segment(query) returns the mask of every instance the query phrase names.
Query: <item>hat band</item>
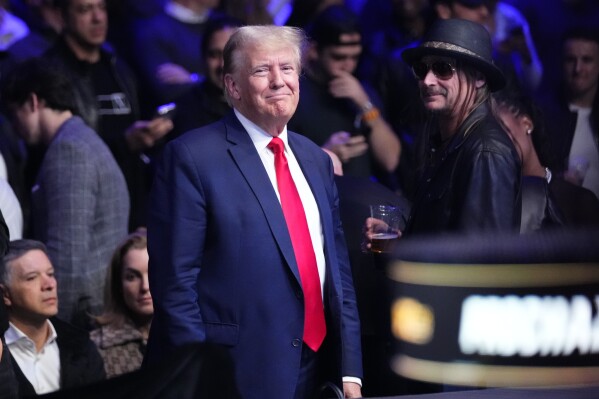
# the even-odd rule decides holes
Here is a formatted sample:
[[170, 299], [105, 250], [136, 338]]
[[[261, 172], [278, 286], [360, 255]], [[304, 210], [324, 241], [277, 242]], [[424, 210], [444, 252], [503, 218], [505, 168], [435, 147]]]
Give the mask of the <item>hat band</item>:
[[422, 47], [432, 48], [445, 50], [452, 51], [463, 54], [469, 55], [486, 61], [483, 57], [465, 48], [449, 43], [445, 42], [433, 41], [423, 42]]

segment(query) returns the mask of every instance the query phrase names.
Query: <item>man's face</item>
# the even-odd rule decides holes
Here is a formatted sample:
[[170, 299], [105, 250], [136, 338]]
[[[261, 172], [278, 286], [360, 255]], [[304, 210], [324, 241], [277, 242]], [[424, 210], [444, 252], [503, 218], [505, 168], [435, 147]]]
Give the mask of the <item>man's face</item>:
[[298, 61], [294, 56], [294, 52], [289, 47], [269, 48], [261, 46], [249, 46], [243, 50], [245, 62], [240, 66], [239, 70], [225, 76], [225, 81], [229, 95], [234, 101], [235, 105], [243, 115], [262, 128], [275, 124], [281, 126], [286, 124], [295, 112], [299, 99], [299, 68]]
[[[348, 45], [331, 45], [321, 48], [318, 53], [319, 63], [322, 69], [329, 78], [333, 78], [338, 76], [340, 72], [353, 73], [357, 67], [360, 56], [362, 52], [362, 46], [359, 44], [352, 44]], [[359, 33], [341, 35], [340, 40], [341, 42], [352, 43], [359, 43], [361, 38]]]
[[87, 47], [99, 47], [105, 42], [108, 28], [108, 18], [105, 0], [70, 0], [70, 3], [65, 24], [69, 35], [82, 46]]
[[[458, 71], [454, 71], [449, 79], [442, 79], [436, 76], [430, 69], [423, 80], [418, 80], [422, 100], [427, 110], [442, 113], [448, 113], [455, 109], [462, 99], [465, 88], [461, 87], [465, 84], [465, 79], [460, 79]], [[455, 67], [455, 60], [447, 57], [426, 56], [421, 60], [426, 64], [430, 66], [437, 62], [448, 63]]]
[[11, 320], [32, 321], [39, 322], [56, 315], [58, 311], [57, 284], [54, 274], [54, 269], [50, 261], [44, 252], [40, 250], [30, 250], [20, 257], [10, 262], [10, 281], [4, 291], [4, 301], [9, 310]]
[[569, 39], [564, 44], [564, 59], [563, 68], [566, 85], [569, 92], [574, 96], [579, 97], [597, 89], [599, 80], [599, 44], [593, 41], [581, 39]]
[[223, 52], [225, 45], [230, 37], [234, 33], [234, 28], [225, 28], [225, 29], [215, 32], [212, 36], [208, 44], [207, 51], [204, 56], [206, 64], [207, 75], [211, 82], [222, 90], [224, 86], [223, 77]]

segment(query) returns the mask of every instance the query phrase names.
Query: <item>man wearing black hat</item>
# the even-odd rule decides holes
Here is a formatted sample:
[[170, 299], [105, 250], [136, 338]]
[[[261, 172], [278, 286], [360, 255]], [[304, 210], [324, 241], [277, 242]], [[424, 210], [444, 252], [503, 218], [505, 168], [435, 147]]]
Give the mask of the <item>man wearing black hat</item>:
[[423, 162], [419, 172], [419, 181], [408, 226], [406, 231], [410, 233], [505, 231], [517, 232], [520, 224], [520, 164], [517, 152], [509, 137], [491, 114], [489, 103], [490, 93], [500, 89], [505, 85], [505, 79], [501, 71], [494, 65], [491, 55], [491, 43], [489, 35], [483, 26], [466, 20], [450, 19], [437, 21], [419, 46], [405, 50], [402, 54], [403, 59], [410, 65], [417, 80], [425, 109], [430, 113], [428, 127], [423, 136]]
[[362, 50], [360, 30], [357, 17], [346, 7], [340, 5], [330, 7], [322, 11], [307, 30], [311, 40], [307, 55], [306, 74], [300, 79], [300, 90], [302, 94], [296, 112], [288, 124], [290, 128], [305, 135], [319, 145], [334, 152], [341, 160], [346, 174], [351, 176], [368, 177], [374, 174], [383, 179], [393, 173], [399, 162], [401, 147], [399, 139], [382, 116], [377, 105], [378, 97], [372, 90], [357, 79], [354, 75]]

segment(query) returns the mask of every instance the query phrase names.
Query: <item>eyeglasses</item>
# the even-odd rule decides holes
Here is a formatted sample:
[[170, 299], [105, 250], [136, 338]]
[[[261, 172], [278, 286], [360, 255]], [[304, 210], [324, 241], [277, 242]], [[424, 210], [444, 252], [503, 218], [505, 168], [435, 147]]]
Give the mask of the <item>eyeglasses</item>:
[[420, 80], [424, 80], [428, 73], [431, 69], [434, 75], [434, 76], [442, 80], [448, 80], [452, 78], [456, 70], [454, 66], [450, 63], [446, 61], [442, 61], [438, 60], [440, 61], [435, 61], [430, 64], [426, 63], [422, 61], [417, 62], [412, 65], [412, 70], [415, 77]]

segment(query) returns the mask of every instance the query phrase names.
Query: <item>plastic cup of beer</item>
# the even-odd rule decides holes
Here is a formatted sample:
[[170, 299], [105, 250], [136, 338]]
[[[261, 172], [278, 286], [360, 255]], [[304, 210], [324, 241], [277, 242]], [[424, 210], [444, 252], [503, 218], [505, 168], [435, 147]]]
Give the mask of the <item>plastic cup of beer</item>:
[[388, 205], [370, 205], [370, 216], [375, 219], [372, 225], [371, 246], [371, 251], [377, 253], [385, 253], [390, 252], [399, 235], [399, 228], [401, 216], [400, 208]]

